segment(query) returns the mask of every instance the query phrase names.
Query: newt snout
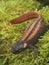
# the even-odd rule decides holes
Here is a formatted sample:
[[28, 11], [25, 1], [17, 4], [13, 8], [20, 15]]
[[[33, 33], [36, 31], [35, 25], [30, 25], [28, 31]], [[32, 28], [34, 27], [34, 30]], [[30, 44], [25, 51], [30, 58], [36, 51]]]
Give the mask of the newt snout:
[[24, 50], [27, 46], [27, 45], [24, 41], [20, 40], [18, 40], [15, 44], [14, 43], [12, 47], [12, 51], [15, 55], [16, 54]]

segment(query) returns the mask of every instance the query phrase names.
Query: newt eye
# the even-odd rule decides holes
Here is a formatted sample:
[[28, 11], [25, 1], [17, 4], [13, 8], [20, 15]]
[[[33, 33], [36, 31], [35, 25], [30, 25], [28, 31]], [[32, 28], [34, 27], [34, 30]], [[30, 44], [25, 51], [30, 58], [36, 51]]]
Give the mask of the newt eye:
[[27, 43], [24, 43], [24, 48], [28, 47], [27, 46]]

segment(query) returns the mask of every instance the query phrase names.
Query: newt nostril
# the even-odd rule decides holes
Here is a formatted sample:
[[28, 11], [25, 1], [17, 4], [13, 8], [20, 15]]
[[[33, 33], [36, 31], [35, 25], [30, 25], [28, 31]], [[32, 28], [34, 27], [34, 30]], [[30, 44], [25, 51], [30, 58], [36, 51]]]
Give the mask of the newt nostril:
[[19, 52], [17, 48], [17, 50], [13, 49], [11, 50], [13, 54], [18, 54]]
[[15, 50], [14, 49], [10, 50], [13, 51], [11, 52], [15, 54]]
[[12, 51], [11, 49], [12, 53], [16, 54], [16, 52], [13, 48]]

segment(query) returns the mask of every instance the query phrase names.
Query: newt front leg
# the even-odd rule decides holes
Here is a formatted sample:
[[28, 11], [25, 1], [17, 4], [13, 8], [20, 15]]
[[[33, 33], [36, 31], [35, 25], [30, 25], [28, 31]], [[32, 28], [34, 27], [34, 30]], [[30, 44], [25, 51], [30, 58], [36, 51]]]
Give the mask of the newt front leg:
[[38, 51], [37, 47], [32, 45], [28, 45], [28, 47], [26, 48], [33, 49], [34, 53], [34, 58], [36, 59], [38, 56]]

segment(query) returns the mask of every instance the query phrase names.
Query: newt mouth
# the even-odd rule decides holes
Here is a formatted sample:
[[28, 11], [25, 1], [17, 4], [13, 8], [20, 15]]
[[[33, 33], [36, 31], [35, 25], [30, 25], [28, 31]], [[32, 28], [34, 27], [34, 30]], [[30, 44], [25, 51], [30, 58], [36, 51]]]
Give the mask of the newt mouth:
[[11, 50], [13, 54], [18, 54], [19, 53], [18, 49], [17, 51], [14, 49]]
[[22, 49], [16, 50], [12, 48], [12, 50], [11, 50], [13, 54], [18, 54], [25, 49]]

